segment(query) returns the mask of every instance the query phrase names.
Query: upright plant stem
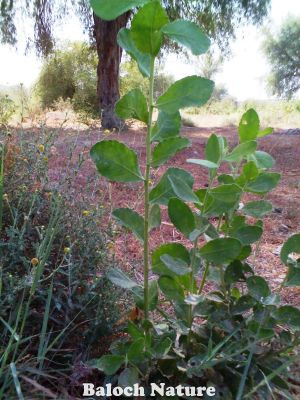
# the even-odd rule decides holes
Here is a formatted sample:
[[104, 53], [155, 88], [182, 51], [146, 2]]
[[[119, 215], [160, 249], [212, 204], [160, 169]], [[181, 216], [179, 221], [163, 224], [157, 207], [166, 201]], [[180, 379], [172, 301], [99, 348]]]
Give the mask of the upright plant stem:
[[153, 106], [154, 88], [154, 77], [155, 59], [156, 58], [152, 57], [151, 62], [151, 68], [149, 82], [149, 113], [148, 128], [146, 142], [146, 168], [144, 186], [144, 207], [145, 211], [144, 222], [144, 305], [145, 319], [149, 319], [149, 185], [151, 169], [151, 135], [153, 115], [153, 111], [154, 105]]

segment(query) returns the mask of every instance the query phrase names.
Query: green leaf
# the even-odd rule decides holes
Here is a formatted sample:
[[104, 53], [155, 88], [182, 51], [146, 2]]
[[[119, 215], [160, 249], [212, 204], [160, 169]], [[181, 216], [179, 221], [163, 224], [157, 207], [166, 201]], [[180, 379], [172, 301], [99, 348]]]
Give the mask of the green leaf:
[[275, 165], [275, 161], [273, 157], [269, 154], [263, 151], [257, 151], [249, 158], [252, 159], [254, 161], [259, 169], [267, 169], [271, 168]]
[[170, 38], [179, 44], [183, 45], [189, 49], [194, 55], [198, 55], [202, 54], [206, 52], [210, 46], [210, 41], [209, 39], [198, 26], [198, 25], [192, 22], [184, 20], [177, 20], [163, 27], [162, 32]]
[[216, 187], [210, 190], [210, 195], [215, 199], [221, 202], [227, 203], [232, 203], [237, 202], [242, 192], [240, 187], [235, 184], [225, 184]]
[[126, 28], [122, 28], [118, 34], [117, 40], [119, 45], [136, 61], [140, 71], [144, 77], [150, 77], [151, 62], [151, 58], [148, 54], [144, 54], [139, 51], [136, 46], [132, 38], [130, 30]]
[[185, 303], [191, 305], [195, 306], [205, 301], [205, 296], [193, 294], [189, 294], [185, 299]]
[[300, 310], [292, 306], [286, 305], [285, 306], [279, 307], [273, 314], [274, 318], [276, 319], [278, 323], [285, 324], [291, 327], [296, 330], [300, 330]]
[[130, 336], [133, 340], [136, 340], [144, 337], [144, 333], [142, 329], [140, 328], [134, 323], [130, 320], [129, 319], [127, 327], [127, 331]]
[[234, 238], [218, 238], [210, 241], [201, 248], [199, 252], [201, 257], [210, 262], [216, 264], [220, 264], [227, 263], [236, 259], [239, 255], [241, 251], [242, 247], [240, 241]]
[[131, 344], [128, 350], [128, 354], [127, 355], [128, 359], [131, 363], [136, 364], [142, 362], [145, 358], [144, 352], [145, 346], [145, 341], [143, 338], [139, 338], [141, 339], [138, 339]]
[[177, 195], [175, 194], [169, 179], [175, 177], [179, 178], [187, 184], [190, 189], [192, 189], [194, 183], [194, 179], [192, 175], [186, 171], [182, 169], [176, 168], [169, 168], [161, 178], [159, 182], [151, 191], [149, 196], [150, 202], [163, 205], [168, 205], [169, 199], [173, 197], [177, 197]]
[[95, 163], [100, 174], [112, 181], [121, 182], [134, 182], [143, 180], [138, 164], [137, 156], [135, 152], [124, 144], [114, 140], [105, 140], [100, 142], [99, 142], [93, 146], [90, 152], [91, 157], [94, 162]]
[[191, 144], [190, 140], [186, 138], [176, 137], [174, 138], [170, 138], [163, 141], [158, 144], [153, 151], [152, 162], [152, 166], [154, 167], [158, 167], [163, 164], [172, 157], [178, 152], [183, 149], [191, 146]]
[[[149, 311], [151, 311], [155, 310], [158, 300], [158, 291], [157, 280], [153, 280], [149, 281]], [[138, 308], [139, 308], [144, 311], [144, 288], [141, 286], [137, 286], [132, 289], [132, 291], [134, 295], [134, 301]]]
[[149, 216], [149, 231], [152, 229], [160, 227], [161, 223], [161, 213], [160, 208], [158, 204], [155, 204], [151, 206]]
[[241, 119], [239, 126], [239, 132], [240, 140], [241, 142], [245, 142], [256, 139], [258, 135], [259, 131], [260, 123], [259, 118], [255, 110], [254, 109], [250, 109], [245, 113], [244, 113]]
[[300, 234], [294, 234], [285, 242], [281, 250], [280, 257], [282, 262], [286, 265], [288, 265], [288, 258], [291, 253], [295, 253], [300, 254]]
[[242, 209], [242, 211], [245, 215], [257, 218], [265, 217], [264, 216], [272, 211], [272, 204], [269, 202], [264, 200], [261, 200], [257, 201], [253, 201], [246, 204]]
[[152, 142], [156, 141], [160, 142], [170, 138], [177, 137], [179, 134], [181, 127], [181, 117], [178, 111], [174, 114], [168, 114], [162, 111], [160, 111], [156, 122], [152, 129], [151, 136], [151, 140]]
[[137, 286], [138, 286], [138, 284], [128, 277], [124, 272], [119, 269], [115, 268], [109, 270], [107, 274], [107, 278], [114, 284], [119, 287], [126, 289], [131, 289]]
[[266, 128], [264, 130], [260, 131], [259, 132], [257, 136], [260, 137], [262, 137], [273, 133], [274, 129], [270, 127]]
[[101, 357], [101, 358], [97, 360], [93, 360], [89, 363], [92, 367], [96, 368], [105, 373], [105, 375], [112, 375], [116, 373], [122, 365], [126, 359], [122, 356], [114, 355], [106, 355]]
[[254, 225], [245, 225], [236, 231], [234, 236], [244, 245], [249, 245], [259, 240], [263, 233], [263, 229], [261, 227]]
[[289, 266], [288, 271], [286, 276], [286, 280], [285, 281], [284, 286], [289, 287], [295, 287], [300, 286], [300, 265], [294, 265], [296, 266], [290, 265]]
[[139, 383], [139, 378], [138, 374], [137, 369], [133, 368], [125, 368], [121, 373], [118, 378], [118, 386], [122, 387], [123, 388], [129, 387], [133, 387], [133, 385]]
[[278, 185], [281, 176], [279, 173], [269, 172], [271, 173], [264, 172], [259, 175], [254, 181], [249, 182], [246, 188], [246, 190], [254, 193], [266, 193], [272, 190]]
[[206, 145], [205, 151], [205, 155], [206, 159], [218, 165], [219, 165], [220, 162], [222, 158], [223, 141], [221, 140], [222, 138], [214, 134], [212, 134], [209, 138]]
[[244, 272], [243, 265], [240, 260], [236, 260], [234, 261], [228, 265], [225, 271], [224, 277], [225, 283], [229, 284], [230, 285], [234, 283], [239, 282], [244, 276]]
[[187, 162], [198, 165], [205, 167], [209, 169], [214, 169], [218, 168], [218, 165], [215, 163], [207, 160], [195, 159], [187, 159]]
[[156, 249], [155, 250], [152, 255], [152, 268], [153, 272], [158, 273], [156, 274], [163, 275], [174, 276], [174, 273], [171, 272], [170, 268], [166, 266], [164, 262], [162, 261], [161, 257], [167, 255], [174, 258], [178, 263], [180, 259], [184, 264], [182, 265], [190, 265], [190, 256], [188, 251], [182, 244], [178, 243], [171, 243], [169, 244], [164, 244]]
[[161, 277], [160, 277], [158, 282], [160, 289], [164, 295], [165, 295], [168, 300], [179, 302], [183, 302], [184, 300], [184, 291], [181, 285], [176, 281], [172, 278], [168, 276], [163, 276]]
[[214, 83], [210, 80], [196, 76], [190, 76], [180, 80], [176, 82], [162, 95], [158, 99], [156, 105], [158, 109], [170, 114], [174, 114], [180, 109], [192, 106], [200, 106], [206, 103], [210, 98], [214, 88]]
[[161, 5], [159, 1], [152, 1], [140, 9], [134, 17], [131, 25], [132, 37], [137, 47], [142, 53], [146, 53], [156, 57], [159, 51], [162, 44], [162, 33], [161, 28], [169, 22], [169, 20], [165, 10]]
[[238, 299], [236, 304], [232, 306], [232, 307], [231, 311], [233, 315], [237, 315], [242, 314], [246, 311], [252, 308], [256, 303], [255, 299], [249, 295], [243, 295]]
[[249, 292], [250, 295], [257, 300], [260, 301], [270, 295], [271, 293], [270, 289], [267, 283], [262, 277], [258, 276], [252, 276], [246, 279]]
[[124, 227], [129, 228], [137, 237], [139, 239], [143, 242], [144, 240], [144, 218], [141, 216], [136, 212], [130, 209], [126, 208], [118, 208], [120, 209], [115, 209], [112, 214], [112, 215], [119, 223], [121, 225]]
[[243, 167], [242, 175], [245, 180], [248, 181], [256, 179], [259, 173], [258, 169], [254, 161], [248, 161]]
[[255, 152], [257, 147], [257, 142], [253, 140], [251, 141], [244, 142], [235, 147], [232, 152], [225, 157], [225, 160], [231, 162], [240, 162], [244, 158]]
[[136, 7], [141, 6], [150, 0], [90, 0], [90, 4], [94, 11], [97, 16], [104, 20], [113, 20], [115, 19], [124, 13]]
[[173, 190], [176, 195], [179, 198], [184, 201], [198, 203], [199, 201], [198, 197], [196, 196], [188, 184], [178, 176], [173, 176], [168, 178], [171, 184]]
[[185, 275], [191, 272], [191, 269], [185, 261], [179, 258], [176, 258], [171, 256], [167, 254], [165, 254], [160, 257], [161, 260], [168, 269], [177, 275]]
[[196, 227], [194, 215], [191, 209], [181, 200], [176, 198], [172, 198], [169, 202], [168, 207], [168, 211], [169, 217], [171, 221], [177, 229], [187, 237], [189, 237], [190, 233], [195, 230]]
[[143, 122], [147, 124], [148, 120], [148, 108], [146, 99], [144, 95], [140, 89], [133, 89], [125, 95], [116, 103], [115, 110], [117, 115], [121, 118], [126, 119], [133, 118]]
[[172, 346], [172, 340], [168, 337], [166, 337], [163, 341], [159, 341], [155, 346], [153, 350], [153, 352], [156, 358], [160, 359], [166, 356], [169, 352]]

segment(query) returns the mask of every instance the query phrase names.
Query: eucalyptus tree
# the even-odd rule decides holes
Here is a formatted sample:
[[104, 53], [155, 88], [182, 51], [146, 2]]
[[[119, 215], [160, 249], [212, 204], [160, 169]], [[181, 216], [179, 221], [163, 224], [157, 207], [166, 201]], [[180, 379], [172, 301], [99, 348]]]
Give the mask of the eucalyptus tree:
[[[53, 29], [56, 22], [64, 22], [73, 12], [79, 16], [84, 30], [89, 33], [91, 41], [96, 47], [99, 59], [98, 71], [98, 95], [103, 127], [108, 128], [118, 126], [119, 121], [114, 114], [114, 106], [119, 97], [119, 66], [121, 61], [122, 51], [117, 42], [117, 35], [120, 29], [126, 26], [134, 13], [134, 10], [130, 10], [112, 20], [106, 21], [93, 14], [89, 5], [89, 0], [64, 1], [60, 0], [0, 0], [0, 41], [16, 45], [17, 39], [17, 26], [20, 22], [20, 13], [29, 17], [34, 21], [34, 31], [28, 39], [28, 43], [33, 43], [39, 55], [46, 55], [52, 52], [54, 47]], [[200, 2], [189, 0], [164, 0], [163, 3], [171, 20], [178, 18], [187, 18], [201, 25], [208, 35], [219, 44], [223, 51], [227, 52], [229, 40], [234, 36], [236, 27], [246, 21], [259, 24], [267, 14], [271, 0], [204, 0]], [[123, 0], [112, 0], [111, 4], [118, 3], [122, 4]], [[97, 3], [101, 4], [102, 0], [92, 0], [92, 4]], [[151, 0], [141, 0], [141, 5]]]

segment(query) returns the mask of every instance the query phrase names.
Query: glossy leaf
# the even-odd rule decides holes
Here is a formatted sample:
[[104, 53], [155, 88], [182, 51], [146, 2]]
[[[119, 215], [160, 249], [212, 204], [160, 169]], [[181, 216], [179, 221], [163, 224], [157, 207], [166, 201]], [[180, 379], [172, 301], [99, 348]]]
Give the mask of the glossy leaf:
[[256, 179], [259, 173], [259, 171], [254, 161], [249, 161], [243, 166], [242, 175], [246, 182], [247, 181], [248, 181]]
[[250, 155], [250, 159], [254, 161], [259, 169], [267, 169], [271, 168], [275, 165], [275, 161], [273, 157], [269, 154], [263, 151], [256, 151], [251, 157]]
[[196, 229], [194, 214], [191, 209], [181, 200], [176, 198], [172, 198], [169, 202], [168, 207], [168, 211], [169, 217], [171, 221], [177, 229], [187, 237], [189, 237], [190, 233]]
[[160, 289], [167, 299], [172, 301], [183, 302], [184, 300], [184, 291], [181, 285], [176, 281], [172, 278], [167, 276], [163, 276], [161, 277], [160, 277], [158, 282]]
[[133, 118], [146, 123], [148, 122], [148, 108], [146, 99], [144, 95], [140, 89], [133, 89], [125, 95], [116, 103], [115, 110], [117, 115], [121, 118], [126, 119]]
[[143, 242], [144, 240], [144, 218], [141, 216], [136, 212], [130, 209], [126, 208], [118, 208], [120, 209], [115, 209], [112, 214], [112, 215], [119, 223], [121, 225], [131, 230], [137, 237], [139, 239]]
[[181, 127], [181, 117], [178, 111], [174, 114], [170, 114], [160, 111], [156, 122], [152, 129], [151, 136], [151, 140], [152, 142], [156, 141], [160, 142], [170, 138], [177, 137], [179, 134]]
[[145, 357], [144, 352], [145, 345], [145, 341], [143, 338], [139, 338], [141, 339], [138, 339], [131, 344], [128, 350], [127, 356], [129, 361], [134, 364], [136, 364], [143, 361]]
[[300, 254], [300, 234], [294, 234], [285, 242], [281, 250], [280, 257], [282, 262], [286, 265], [288, 265], [288, 258], [291, 253], [293, 253]]
[[124, 13], [134, 8], [143, 5], [150, 0], [90, 0], [90, 4], [94, 11], [97, 16], [104, 20], [113, 20], [115, 19]]
[[177, 197], [173, 189], [169, 178], [177, 177], [186, 183], [191, 190], [194, 183], [194, 179], [192, 175], [186, 171], [182, 169], [176, 168], [169, 168], [161, 178], [159, 182], [151, 191], [149, 196], [150, 202], [163, 205], [168, 205], [169, 199], [173, 197]]
[[190, 265], [190, 256], [188, 251], [182, 244], [178, 243], [170, 243], [168, 244], [164, 244], [156, 249], [155, 250], [152, 255], [152, 271], [160, 275], [167, 275], [172, 276], [174, 275], [171, 271], [165, 264], [162, 260], [161, 257], [166, 255], [170, 256], [180, 262], [177, 260], [181, 260], [185, 265]]
[[179, 44], [183, 45], [189, 49], [195, 55], [199, 55], [205, 53], [208, 49], [210, 45], [210, 41], [209, 39], [198, 26], [198, 25], [192, 22], [184, 20], [176, 20], [163, 27], [162, 32], [170, 38]]
[[155, 204], [151, 206], [149, 216], [149, 230], [160, 227], [161, 223], [161, 213], [160, 208], [158, 204]]
[[267, 135], [269, 135], [273, 133], [274, 129], [270, 127], [267, 128], [266, 128], [263, 130], [259, 131], [258, 136], [259, 137], [263, 137]]
[[272, 211], [272, 204], [269, 202], [264, 200], [261, 200], [257, 201], [253, 201], [248, 203], [242, 208], [242, 212], [246, 215], [257, 218], [265, 217], [264, 216]]
[[210, 80], [196, 76], [189, 76], [178, 81], [173, 84], [163, 95], [158, 98], [156, 105], [158, 109], [170, 114], [174, 114], [180, 109], [193, 106], [200, 106], [206, 103], [210, 98], [214, 88], [214, 83]]
[[286, 277], [284, 284], [284, 286], [289, 287], [299, 287], [300, 285], [300, 265], [298, 264], [294, 265], [289, 265], [288, 271]]
[[266, 193], [272, 190], [276, 187], [279, 182], [281, 176], [279, 173], [271, 172], [270, 173], [264, 172], [259, 175], [255, 180], [247, 184], [246, 190], [255, 193]]
[[173, 176], [168, 178], [171, 184], [173, 190], [176, 195], [179, 198], [184, 201], [198, 203], [198, 198], [194, 193], [188, 184], [178, 176]]
[[114, 284], [119, 287], [126, 289], [131, 289], [137, 286], [138, 286], [138, 284], [128, 277], [124, 272], [119, 269], [115, 268], [109, 270], [107, 274], [107, 278]]
[[177, 258], [173, 257], [168, 254], [165, 254], [160, 257], [161, 260], [168, 269], [177, 275], [186, 275], [186, 274], [191, 272], [191, 269], [185, 261], [179, 258]]
[[212, 134], [209, 138], [206, 145], [205, 152], [206, 159], [218, 165], [221, 160], [222, 156], [222, 149], [220, 137], [214, 134]]
[[241, 142], [245, 142], [253, 140], [257, 138], [259, 131], [260, 123], [259, 118], [255, 110], [254, 109], [250, 109], [244, 113], [241, 119], [239, 126], [239, 132], [240, 140]]
[[98, 369], [103, 372], [107, 375], [109, 376], [114, 374], [119, 370], [123, 363], [124, 363], [125, 359], [123, 356], [115, 355], [106, 355], [99, 358], [101, 359], [96, 360], [92, 360], [90, 363], [91, 366]]
[[270, 295], [271, 292], [269, 287], [267, 283], [262, 277], [258, 276], [252, 276], [247, 279], [247, 284], [249, 292], [250, 295], [257, 300], [260, 301]]
[[117, 39], [119, 45], [136, 61], [140, 71], [144, 77], [150, 77], [151, 61], [151, 57], [147, 54], [141, 53], [137, 48], [132, 38], [130, 29], [124, 28], [119, 31]]
[[118, 386], [124, 388], [129, 387], [133, 387], [133, 385], [139, 383], [139, 378], [138, 373], [136, 368], [125, 368], [121, 373], [118, 378]]
[[160, 359], [166, 356], [169, 352], [172, 347], [173, 342], [172, 341], [169, 337], [167, 337], [163, 340], [158, 342], [155, 346], [153, 350], [154, 356]]
[[132, 37], [138, 49], [143, 53], [149, 54], [152, 56], [156, 56], [158, 53], [162, 44], [162, 36], [161, 28], [169, 22], [169, 20], [165, 10], [161, 5], [159, 1], [151, 1], [140, 9], [134, 17], [131, 25]]
[[181, 150], [183, 149], [191, 146], [191, 144], [190, 140], [186, 138], [176, 137], [174, 138], [170, 138], [163, 141], [158, 144], [153, 151], [152, 162], [152, 166], [154, 167], [158, 167], [163, 164]]
[[92, 147], [90, 154], [92, 159], [95, 163], [100, 174], [112, 181], [121, 182], [134, 182], [143, 180], [138, 164], [137, 154], [131, 149], [122, 143], [115, 140], [103, 141], [99, 142]]
[[218, 165], [215, 163], [207, 160], [195, 159], [187, 159], [187, 162], [190, 163], [202, 166], [209, 169], [214, 169], [218, 168]]
[[263, 229], [261, 227], [254, 225], [245, 225], [236, 231], [234, 236], [244, 245], [249, 245], [254, 243], [259, 240], [263, 233]]
[[242, 246], [239, 240], [232, 238], [219, 238], [210, 241], [201, 248], [199, 252], [201, 257], [210, 262], [217, 264], [221, 264], [226, 263], [232, 261], [238, 257], [241, 251]]
[[239, 282], [244, 276], [243, 264], [239, 260], [235, 260], [227, 266], [227, 267], [224, 274], [224, 279], [226, 283], [230, 285], [234, 283]]
[[241, 194], [241, 188], [235, 184], [225, 184], [216, 187], [210, 190], [210, 195], [215, 199], [221, 202], [227, 203], [232, 203], [236, 202], [239, 198]]
[[299, 331], [300, 327], [300, 311], [299, 309], [292, 306], [286, 305], [285, 306], [279, 307], [273, 314], [274, 318], [279, 322], [277, 323], [285, 324]]
[[232, 152], [225, 157], [225, 160], [231, 162], [239, 162], [244, 158], [249, 155], [255, 152], [257, 147], [257, 142], [253, 140], [251, 141], [243, 142], [233, 149]]
[[242, 314], [252, 308], [256, 303], [255, 299], [249, 295], [243, 295], [238, 299], [236, 304], [232, 306], [232, 307], [231, 311], [233, 315], [238, 315]]

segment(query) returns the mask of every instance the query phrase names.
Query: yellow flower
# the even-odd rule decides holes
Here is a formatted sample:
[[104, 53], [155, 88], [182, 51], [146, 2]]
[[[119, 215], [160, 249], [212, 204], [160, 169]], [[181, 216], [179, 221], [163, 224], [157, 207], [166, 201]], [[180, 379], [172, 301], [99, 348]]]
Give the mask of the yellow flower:
[[44, 152], [45, 150], [45, 148], [43, 144], [40, 144], [38, 147], [38, 148], [40, 152]]
[[44, 156], [46, 157], [43, 157], [43, 159], [46, 163], [48, 161], [48, 157]]
[[111, 133], [109, 129], [105, 129], [104, 132], [105, 135], [109, 135]]
[[34, 266], [36, 266], [39, 262], [38, 258], [34, 258], [32, 259], [31, 260], [31, 264]]
[[7, 194], [3, 194], [3, 200], [7, 200], [6, 201], [8, 200], [8, 195]]
[[69, 247], [65, 247], [64, 249], [64, 253], [67, 254], [69, 254], [71, 250], [70, 249]]
[[84, 215], [82, 216], [89, 216], [90, 214], [91, 213], [87, 210], [84, 210], [82, 214]]

